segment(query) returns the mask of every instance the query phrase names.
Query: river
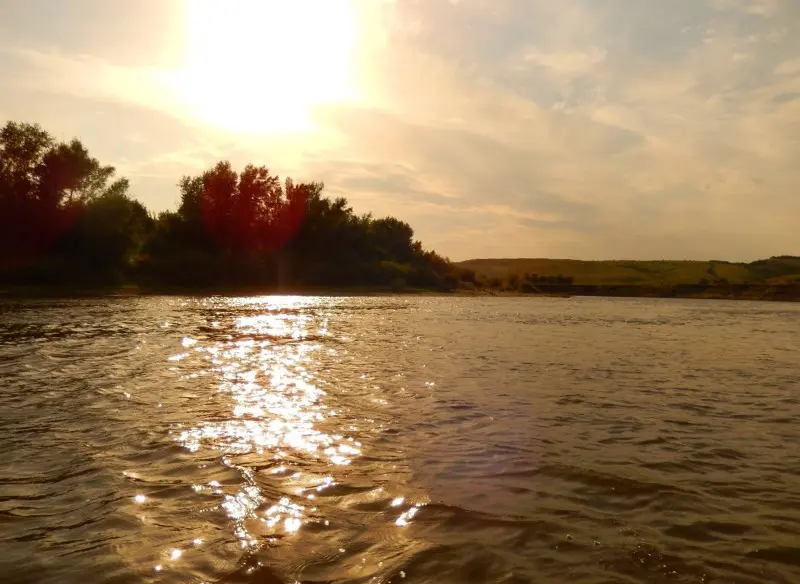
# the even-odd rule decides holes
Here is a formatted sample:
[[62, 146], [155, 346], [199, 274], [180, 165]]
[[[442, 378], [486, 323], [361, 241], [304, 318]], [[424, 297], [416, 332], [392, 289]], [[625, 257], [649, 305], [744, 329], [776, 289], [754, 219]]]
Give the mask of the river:
[[143, 297], [0, 302], [0, 567], [3, 583], [454, 583], [798, 583], [800, 573], [800, 306], [780, 303], [592, 298], [314, 297], [213, 298]]

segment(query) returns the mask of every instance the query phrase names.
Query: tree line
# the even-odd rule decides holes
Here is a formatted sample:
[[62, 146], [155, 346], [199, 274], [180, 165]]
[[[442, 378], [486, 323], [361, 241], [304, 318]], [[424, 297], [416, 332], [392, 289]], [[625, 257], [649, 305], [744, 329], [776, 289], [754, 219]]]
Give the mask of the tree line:
[[408, 288], [450, 290], [464, 283], [463, 275], [445, 258], [422, 247], [409, 224], [392, 217], [379, 218], [355, 213], [344, 198], [327, 198], [323, 183], [282, 180], [263, 166], [248, 165], [239, 172], [224, 160], [196, 176], [184, 176], [178, 183], [181, 203], [176, 211], [153, 214], [131, 196], [129, 180], [117, 176], [114, 167], [101, 164], [78, 139], [61, 143], [36, 124], [8, 122], [0, 130], [0, 281], [12, 284], [45, 285], [96, 285], [128, 282], [156, 288], [161, 286], [186, 287], [261, 286], [279, 288], [306, 286]]

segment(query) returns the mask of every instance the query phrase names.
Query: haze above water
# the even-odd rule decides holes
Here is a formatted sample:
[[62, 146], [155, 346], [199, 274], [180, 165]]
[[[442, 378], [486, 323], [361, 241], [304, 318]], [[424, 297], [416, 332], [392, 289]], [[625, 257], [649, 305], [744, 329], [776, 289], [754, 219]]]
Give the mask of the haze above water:
[[787, 304], [624, 299], [442, 298], [150, 298], [4, 302], [0, 306], [0, 564], [3, 582], [59, 584], [94, 582], [307, 582], [778, 583], [800, 583], [800, 306]]

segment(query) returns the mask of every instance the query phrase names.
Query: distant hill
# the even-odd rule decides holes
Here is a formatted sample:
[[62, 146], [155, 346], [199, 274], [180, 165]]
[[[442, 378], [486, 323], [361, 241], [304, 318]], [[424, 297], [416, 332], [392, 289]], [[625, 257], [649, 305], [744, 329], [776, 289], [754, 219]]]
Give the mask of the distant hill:
[[571, 279], [575, 285], [611, 286], [616, 285], [667, 286], [705, 282], [712, 284], [725, 281], [731, 284], [768, 284], [772, 285], [800, 283], [800, 256], [779, 256], [750, 263], [737, 263], [722, 261], [674, 261], [670, 260], [652, 261], [632, 261], [618, 260], [592, 261], [557, 259], [524, 258], [512, 259], [475, 259], [456, 263], [459, 268], [473, 271], [480, 280], [500, 279], [504, 280], [512, 275], [536, 274], [539, 278], [560, 276]]

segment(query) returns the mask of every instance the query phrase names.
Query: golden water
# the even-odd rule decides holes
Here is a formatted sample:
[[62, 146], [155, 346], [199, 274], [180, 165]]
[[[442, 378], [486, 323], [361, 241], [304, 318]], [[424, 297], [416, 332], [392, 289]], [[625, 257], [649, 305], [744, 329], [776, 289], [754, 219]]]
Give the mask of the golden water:
[[648, 300], [469, 298], [163, 298], [5, 301], [0, 309], [0, 581], [12, 583], [391, 582], [620, 583], [678, 582], [797, 583], [800, 573], [800, 307], [786, 304]]

